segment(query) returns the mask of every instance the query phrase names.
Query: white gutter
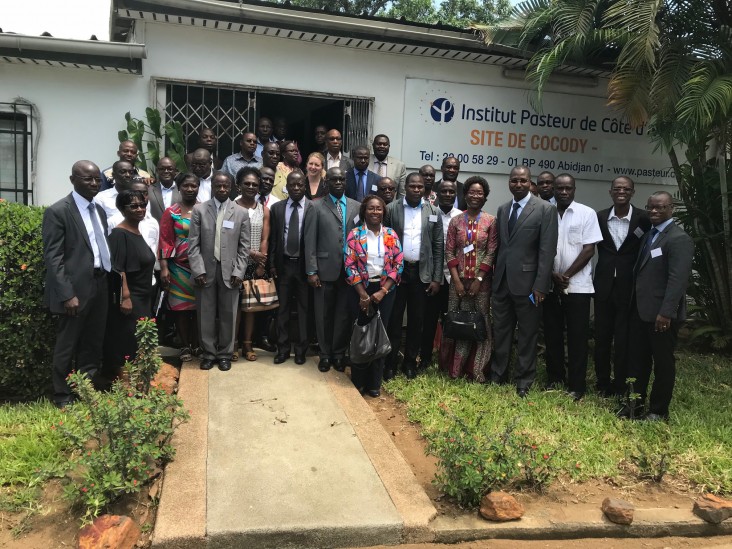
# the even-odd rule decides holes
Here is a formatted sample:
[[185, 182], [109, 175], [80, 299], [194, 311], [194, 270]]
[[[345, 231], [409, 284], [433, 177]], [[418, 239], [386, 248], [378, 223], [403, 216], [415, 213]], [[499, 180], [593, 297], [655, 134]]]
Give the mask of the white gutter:
[[26, 51], [66, 53], [133, 59], [146, 59], [146, 46], [142, 44], [137, 44], [88, 40], [66, 39], [50, 37], [40, 37], [2, 33], [0, 37], [0, 48], [18, 49], [19, 55]]

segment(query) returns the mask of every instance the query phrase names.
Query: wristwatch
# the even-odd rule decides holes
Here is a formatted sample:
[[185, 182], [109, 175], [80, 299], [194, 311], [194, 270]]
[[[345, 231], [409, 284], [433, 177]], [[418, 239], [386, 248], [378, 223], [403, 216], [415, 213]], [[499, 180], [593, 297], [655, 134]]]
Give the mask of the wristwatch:
[[476, 279], [480, 282], [482, 283], [483, 281], [483, 277], [481, 276], [477, 276]]

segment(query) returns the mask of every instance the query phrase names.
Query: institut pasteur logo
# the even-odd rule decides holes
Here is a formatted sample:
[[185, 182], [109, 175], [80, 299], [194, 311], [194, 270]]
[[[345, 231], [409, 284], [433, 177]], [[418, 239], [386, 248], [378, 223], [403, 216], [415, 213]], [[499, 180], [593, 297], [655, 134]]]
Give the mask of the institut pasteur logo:
[[[429, 107], [429, 114], [432, 120], [439, 123], [447, 123], [451, 121], [454, 116], [455, 112], [454, 102], [450, 98], [438, 91], [442, 96], [432, 100], [425, 101]], [[424, 110], [424, 103], [422, 107]]]

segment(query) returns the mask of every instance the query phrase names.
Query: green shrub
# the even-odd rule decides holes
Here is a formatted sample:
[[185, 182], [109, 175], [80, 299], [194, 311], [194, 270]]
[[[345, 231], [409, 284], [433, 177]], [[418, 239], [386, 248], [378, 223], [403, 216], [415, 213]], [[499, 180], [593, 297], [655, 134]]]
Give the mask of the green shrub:
[[72, 373], [69, 380], [81, 401], [67, 408], [67, 416], [57, 427], [71, 442], [74, 449], [67, 465], [73, 482], [67, 486], [66, 496], [84, 506], [85, 518], [95, 517], [111, 502], [123, 494], [138, 492], [152, 478], [155, 468], [173, 457], [174, 453], [170, 440], [176, 427], [188, 417], [179, 398], [149, 385], [161, 363], [157, 348], [157, 329], [154, 320], [140, 319], [137, 325], [138, 354], [134, 360], [125, 364], [129, 382], [116, 380], [108, 393], [96, 392], [87, 377], [79, 373]]
[[50, 385], [55, 331], [53, 320], [42, 304], [45, 271], [41, 231], [43, 208], [0, 201], [0, 393], [13, 398], [30, 399], [46, 394]]

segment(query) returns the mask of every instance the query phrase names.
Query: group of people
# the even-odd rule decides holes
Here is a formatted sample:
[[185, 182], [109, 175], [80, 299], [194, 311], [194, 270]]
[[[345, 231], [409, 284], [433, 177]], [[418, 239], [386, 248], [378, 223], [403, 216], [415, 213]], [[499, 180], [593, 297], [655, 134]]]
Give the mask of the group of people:
[[[525, 397], [536, 380], [538, 336], [543, 324], [549, 389], [565, 388], [572, 399], [580, 400], [586, 392], [591, 298], [595, 301], [595, 364], [598, 390], [605, 395], [637, 395], [618, 412], [621, 417], [667, 418], [674, 384], [674, 347], [685, 312], [685, 293], [693, 252], [692, 240], [672, 221], [673, 199], [665, 190], [652, 194], [644, 211], [631, 205], [635, 185], [629, 177], [617, 177], [610, 186], [611, 208], [597, 212], [575, 200], [575, 179], [569, 174], [540, 173], [535, 183], [527, 166], [513, 168], [507, 181], [513, 200], [499, 207], [495, 216], [483, 211], [491, 188], [482, 176], [459, 181], [460, 162], [452, 156], [442, 160], [440, 181], [429, 164], [408, 175], [404, 163], [390, 155], [390, 140], [383, 134], [345, 154], [340, 131], [319, 126], [314, 135], [318, 149], [303, 157], [299, 145], [264, 117], [257, 121], [255, 133], [242, 133], [241, 151], [219, 160], [215, 132], [205, 127], [199, 134], [199, 147], [186, 156], [188, 171], [180, 172], [167, 156], [158, 162], [155, 178], [135, 166], [137, 147], [127, 140], [119, 145], [118, 160], [107, 171], [86, 160], [72, 166], [72, 193], [46, 210], [43, 223], [47, 304], [59, 319], [54, 364], [54, 402], [63, 407], [74, 399], [65, 377], [73, 367], [98, 379], [111, 379], [135, 352], [135, 320], [165, 309], [174, 314], [183, 362], [198, 354], [201, 369], [229, 370], [233, 359], [257, 360], [255, 347], [274, 352], [275, 365], [291, 359], [302, 365], [311, 340], [317, 339], [320, 371], [351, 369], [351, 379], [361, 393], [379, 397], [381, 384], [401, 370], [409, 380], [433, 361], [435, 347], [440, 368], [453, 378], [465, 376], [478, 382], [514, 383], [519, 397]], [[353, 322], [365, 323], [378, 312], [393, 348], [388, 356], [362, 365], [349, 360], [348, 351]], [[438, 330], [443, 314], [461, 310], [480, 316], [487, 329], [482, 338], [452, 339]], [[274, 280], [279, 307], [268, 311], [249, 310], [242, 288], [252, 280]], [[648, 409], [644, 409], [650, 373], [656, 371]], [[516, 364], [509, 366], [515, 332], [517, 340]], [[405, 311], [407, 315], [403, 357], [399, 365]], [[276, 324], [276, 341], [269, 340], [270, 319]], [[164, 300], [154, 300], [156, 284], [163, 289]], [[593, 276], [591, 261], [597, 248], [598, 260]], [[636, 379], [630, 391], [626, 379]]]

